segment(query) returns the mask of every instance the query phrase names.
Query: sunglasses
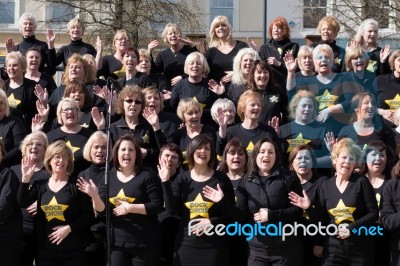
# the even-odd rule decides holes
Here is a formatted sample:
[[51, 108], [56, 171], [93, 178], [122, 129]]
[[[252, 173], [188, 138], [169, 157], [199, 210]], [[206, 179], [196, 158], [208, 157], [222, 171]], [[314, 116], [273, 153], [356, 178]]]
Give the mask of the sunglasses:
[[126, 99], [128, 100], [124, 100], [126, 103], [131, 104], [134, 102], [136, 105], [141, 105], [142, 103], [142, 101], [140, 100]]

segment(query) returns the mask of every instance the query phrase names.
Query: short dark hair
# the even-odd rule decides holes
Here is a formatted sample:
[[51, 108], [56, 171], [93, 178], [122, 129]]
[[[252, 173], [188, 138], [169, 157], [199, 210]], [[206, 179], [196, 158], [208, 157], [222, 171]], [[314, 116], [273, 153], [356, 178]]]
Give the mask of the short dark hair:
[[164, 145], [163, 145], [160, 150], [159, 154], [159, 158], [161, 157], [162, 153], [166, 150], [168, 150], [177, 154], [178, 154], [179, 163], [182, 163], [183, 161], [183, 156], [182, 152], [180, 148], [177, 144], [173, 143], [168, 143]]
[[[237, 137], [235, 137], [230, 140], [227, 143], [224, 149], [221, 162], [219, 167], [219, 171], [226, 173], [229, 171], [226, 159], [228, 153], [231, 148], [237, 149], [243, 151], [245, 155], [245, 162], [246, 164], [248, 160], [248, 154], [245, 148], [241, 142]], [[245, 163], [245, 167], [244, 172], [246, 172], [246, 165]]]
[[118, 139], [113, 148], [112, 154], [112, 158], [114, 166], [116, 170], [120, 170], [120, 165], [118, 159], [118, 151], [122, 141], [128, 141], [133, 143], [135, 147], [136, 156], [135, 163], [135, 171], [138, 172], [142, 167], [143, 163], [143, 159], [140, 147], [134, 137], [128, 134], [125, 134]]
[[209, 136], [205, 134], [200, 134], [196, 136], [195, 136], [192, 140], [187, 147], [186, 152], [188, 162], [188, 166], [191, 170], [194, 166], [194, 154], [197, 149], [208, 144], [210, 144], [211, 150], [211, 155], [210, 159], [208, 163], [208, 167], [214, 169], [216, 158], [215, 159], [216, 155], [213, 139]]
[[315, 154], [312, 147], [310, 145], [302, 144], [304, 145], [299, 145], [294, 147], [292, 151], [290, 152], [289, 157], [289, 169], [293, 171], [294, 171], [293, 164], [293, 162], [297, 155], [299, 151], [303, 150], [307, 150], [310, 151], [312, 162], [313, 166], [311, 170], [312, 170], [313, 175], [317, 173], [317, 162]]

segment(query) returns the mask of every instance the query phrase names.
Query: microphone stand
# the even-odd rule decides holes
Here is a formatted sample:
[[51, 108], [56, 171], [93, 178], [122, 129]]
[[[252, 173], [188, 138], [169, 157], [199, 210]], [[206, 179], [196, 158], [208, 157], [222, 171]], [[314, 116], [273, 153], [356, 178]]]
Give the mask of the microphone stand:
[[111, 232], [110, 213], [109, 190], [109, 185], [110, 157], [109, 159], [111, 144], [110, 130], [112, 111], [113, 94], [114, 88], [114, 79], [108, 78], [110, 85], [111, 94], [109, 98], [108, 111], [108, 116], [106, 125], [107, 135], [107, 147], [105, 171], [105, 177], [104, 182], [105, 186], [106, 198], [105, 206], [106, 212], [106, 242], [107, 262], [107, 266], [111, 266]]

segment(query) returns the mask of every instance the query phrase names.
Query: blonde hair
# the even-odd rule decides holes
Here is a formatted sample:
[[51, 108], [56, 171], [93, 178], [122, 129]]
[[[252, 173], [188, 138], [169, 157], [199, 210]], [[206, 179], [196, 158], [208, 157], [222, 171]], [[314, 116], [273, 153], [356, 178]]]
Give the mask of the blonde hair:
[[[357, 32], [354, 38], [357, 44], [362, 46], [364, 45], [364, 41], [363, 36], [366, 29], [369, 25], [375, 26], [377, 29], [377, 30], [379, 29], [379, 25], [377, 21], [373, 19], [370, 18], [365, 20], [361, 23]], [[377, 46], [377, 42], [373, 45]]]
[[73, 106], [71, 107], [77, 108], [77, 112], [78, 120], [78, 122], [81, 116], [81, 113], [79, 109], [79, 104], [73, 99], [69, 97], [65, 97], [58, 103], [56, 112], [57, 118], [57, 122], [62, 125], [63, 125], [62, 117], [61, 115], [62, 109], [62, 105], [65, 103], [69, 103]]
[[352, 65], [351, 60], [356, 58], [362, 56], [365, 58], [366, 63], [365, 67], [367, 67], [369, 63], [369, 57], [366, 52], [361, 46], [357, 45], [358, 46], [351, 47], [347, 49], [345, 56], [345, 61], [346, 71], [348, 71], [352, 70]]
[[333, 161], [337, 160], [341, 152], [345, 151], [354, 156], [355, 158], [356, 168], [361, 166], [361, 158], [362, 152], [360, 147], [350, 138], [343, 138], [333, 146], [331, 154], [332, 160], [332, 164], [335, 168], [336, 165]]
[[334, 35], [334, 39], [337, 36], [340, 30], [340, 24], [338, 20], [335, 17], [331, 16], [324, 16], [319, 22], [317, 29], [318, 33], [322, 34], [321, 33], [321, 31], [324, 24], [325, 24], [329, 25], [327, 26], [333, 29]]
[[101, 131], [96, 131], [90, 136], [85, 145], [83, 149], [83, 157], [86, 161], [91, 162], [93, 162], [93, 160], [90, 155], [91, 149], [95, 141], [99, 140], [103, 140], [107, 145], [107, 134]]
[[227, 26], [229, 33], [228, 37], [228, 41], [231, 41], [232, 39], [232, 27], [227, 17], [225, 16], [218, 16], [214, 18], [211, 24], [209, 33], [210, 37], [210, 42], [211, 46], [213, 46], [217, 47], [220, 45], [220, 41], [215, 32], [215, 28], [220, 25], [222, 24]]
[[17, 51], [13, 51], [9, 53], [8, 53], [5, 58], [5, 63], [7, 67], [7, 65], [9, 60], [14, 59], [19, 63], [23, 72], [25, 72], [27, 67], [27, 62], [25, 56], [23, 56], [21, 52]]
[[10, 108], [8, 100], [8, 98], [5, 91], [2, 89], [0, 89], [0, 98], [3, 98], [4, 99], [5, 111], [5, 117], [11, 116], [10, 115]]
[[242, 71], [241, 70], [241, 63], [244, 56], [248, 54], [252, 56], [254, 61], [259, 60], [260, 60], [260, 58], [258, 54], [254, 49], [250, 48], [241, 48], [233, 60], [233, 69], [232, 82], [230, 83], [237, 85], [241, 85], [245, 83], [246, 82], [246, 78], [244, 76]]
[[313, 59], [313, 48], [306, 45], [304, 45], [299, 48], [299, 49], [297, 57], [298, 67], [301, 69], [299, 70], [304, 70], [301, 64], [300, 63], [300, 59], [301, 61], [302, 57], [310, 55], [311, 59]]
[[168, 35], [168, 31], [171, 30], [175, 32], [177, 36], [181, 36], [181, 31], [177, 24], [173, 23], [168, 23], [165, 27], [162, 33], [161, 32], [161, 37], [165, 43], [169, 44], [167, 36]]
[[311, 92], [307, 90], [299, 90], [293, 97], [290, 102], [289, 105], [290, 119], [291, 117], [294, 121], [296, 117], [296, 110], [301, 99], [306, 98], [311, 99], [311, 100], [313, 103], [314, 107], [312, 119], [316, 119], [317, 115], [319, 111], [319, 104], [315, 97], [315, 95]]
[[46, 169], [49, 173], [52, 173], [52, 170], [50, 162], [56, 154], [57, 155], [64, 155], [64, 154], [68, 156], [68, 165], [66, 170], [68, 175], [72, 172], [74, 167], [73, 154], [72, 150], [66, 145], [65, 141], [61, 140], [59, 140], [50, 144], [46, 150], [44, 158], [44, 165]]
[[189, 74], [189, 69], [188, 71], [189, 65], [189, 63], [195, 59], [197, 57], [198, 57], [202, 66], [202, 74], [205, 78], [207, 76], [210, 71], [210, 68], [206, 59], [203, 54], [202, 54], [199, 52], [192, 52], [186, 57], [184, 65], [184, 72], [185, 74]]
[[76, 25], [82, 28], [82, 34], [85, 30], [85, 27], [83, 21], [79, 18], [74, 18], [70, 20], [67, 25], [67, 33], [69, 33], [69, 32], [73, 26], [77, 26]]
[[34, 139], [40, 138], [43, 141], [44, 145], [44, 150], [46, 150], [49, 145], [47, 136], [44, 132], [40, 131], [35, 131], [26, 136], [22, 141], [20, 145], [20, 150], [22, 154], [23, 158], [24, 157], [27, 155], [26, 152], [27, 145]]
[[196, 101], [190, 98], [182, 98], [179, 102], [177, 109], [177, 114], [180, 119], [184, 122], [184, 113], [188, 111], [188, 110], [197, 109], [199, 110], [202, 115], [202, 109], [200, 104]]

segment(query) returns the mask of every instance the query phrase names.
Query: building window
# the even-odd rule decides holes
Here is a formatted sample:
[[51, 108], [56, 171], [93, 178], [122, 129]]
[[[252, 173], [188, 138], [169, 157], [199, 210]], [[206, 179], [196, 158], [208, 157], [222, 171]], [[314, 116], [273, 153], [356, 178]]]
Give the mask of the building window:
[[318, 23], [322, 18], [326, 16], [327, 12], [327, 1], [325, 0], [304, 0], [303, 17], [303, 28], [317, 28], [318, 24]]
[[63, 23], [68, 23], [71, 19], [75, 18], [75, 8], [69, 5], [61, 3], [50, 3], [48, 6], [48, 19], [50, 22]]
[[14, 24], [15, 12], [15, 1], [9, 0], [3, 0], [1, 1], [0, 2], [0, 24]]
[[211, 0], [210, 9], [210, 24], [215, 17], [221, 15], [226, 16], [231, 24], [232, 26], [233, 24], [233, 20], [234, 4], [234, 0]]

